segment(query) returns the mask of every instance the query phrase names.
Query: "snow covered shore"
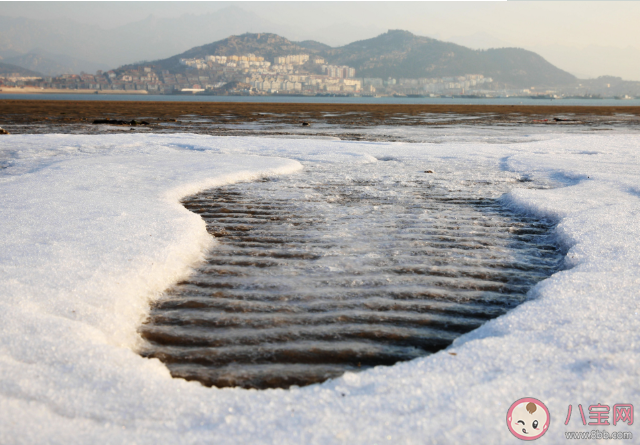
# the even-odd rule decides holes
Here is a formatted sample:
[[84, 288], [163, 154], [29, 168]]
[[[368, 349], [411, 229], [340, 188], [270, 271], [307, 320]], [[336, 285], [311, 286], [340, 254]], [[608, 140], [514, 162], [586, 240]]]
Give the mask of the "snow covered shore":
[[[499, 443], [516, 442], [504, 423], [508, 407], [518, 398], [533, 397], [545, 402], [551, 414], [551, 426], [539, 443], [565, 443], [565, 431], [591, 431], [575, 417], [564, 427], [568, 406], [640, 402], [640, 137], [636, 135], [558, 135], [493, 144], [447, 142], [438, 144], [364, 143], [301, 139], [219, 138], [190, 135], [126, 135], [90, 136], [3, 136], [0, 145], [0, 444], [10, 443]], [[374, 162], [391, 157], [401, 162], [429, 162], [437, 173], [462, 180], [491, 175], [514, 178], [527, 177], [564, 185], [552, 190], [515, 189], [504, 198], [509, 204], [558, 221], [558, 238], [567, 249], [567, 268], [534, 287], [526, 304], [458, 339], [449, 349], [423, 359], [345, 376], [325, 384], [284, 391], [218, 390], [172, 378], [160, 361], [143, 359], [135, 353], [138, 326], [151, 300], [195, 265], [212, 243], [202, 220], [179, 205], [179, 198], [216, 185], [268, 175], [293, 173], [306, 162], [334, 163], [338, 166]], [[609, 431], [636, 431], [637, 425], [618, 424]]]

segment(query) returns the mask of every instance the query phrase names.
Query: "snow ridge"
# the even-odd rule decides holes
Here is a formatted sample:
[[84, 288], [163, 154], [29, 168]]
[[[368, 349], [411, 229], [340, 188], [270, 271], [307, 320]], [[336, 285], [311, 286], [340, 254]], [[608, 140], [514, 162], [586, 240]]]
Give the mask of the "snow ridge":
[[[640, 140], [635, 134], [557, 136], [528, 143], [363, 144], [352, 142], [243, 138], [218, 138], [191, 135], [5, 136], [0, 142], [0, 219], [0, 432], [0, 443], [310, 443], [471, 443], [503, 443], [512, 439], [504, 420], [510, 404], [523, 396], [543, 400], [551, 414], [551, 426], [540, 443], [565, 443], [564, 431], [592, 430], [574, 419], [564, 427], [568, 404], [637, 403], [640, 387], [640, 193]], [[462, 181], [502, 178], [515, 184], [524, 177], [561, 188], [535, 190], [515, 188], [502, 199], [524, 211], [558, 221], [557, 236], [567, 249], [566, 268], [533, 288], [528, 302], [459, 339], [448, 349], [422, 359], [345, 376], [323, 384], [285, 391], [218, 390], [172, 378], [160, 361], [143, 359], [134, 352], [137, 340], [135, 329], [146, 312], [148, 301], [188, 272], [212, 243], [202, 220], [179, 205], [179, 198], [209, 187], [267, 175], [292, 173], [308, 162], [335, 163], [337, 169], [356, 163], [368, 163], [391, 157], [397, 162], [427, 164], [439, 175]], [[617, 425], [616, 431], [633, 430], [635, 426]]]

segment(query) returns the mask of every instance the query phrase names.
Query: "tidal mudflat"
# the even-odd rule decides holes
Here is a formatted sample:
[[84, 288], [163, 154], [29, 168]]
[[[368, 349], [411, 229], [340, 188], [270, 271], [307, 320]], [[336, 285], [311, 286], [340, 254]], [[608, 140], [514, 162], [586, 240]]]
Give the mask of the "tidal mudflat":
[[[15, 134], [0, 136], [0, 296], [0, 407], [0, 442], [47, 442], [52, 436], [72, 443], [80, 433], [82, 442], [205, 442], [213, 436], [223, 443], [262, 442], [376, 442], [382, 437], [401, 442], [462, 443], [478, 437], [490, 443], [504, 443], [512, 437], [503, 422], [509, 405], [524, 396], [543, 400], [553, 417], [548, 437], [553, 442], [565, 442], [561, 426], [569, 403], [634, 403], [640, 379], [638, 344], [640, 328], [638, 292], [640, 237], [638, 222], [640, 154], [638, 136], [633, 126], [539, 123], [508, 125], [467, 125], [465, 120], [455, 125], [379, 125], [357, 129], [364, 139], [342, 138], [336, 129], [329, 134], [295, 135], [293, 122], [283, 136], [254, 132], [245, 137], [221, 137], [180, 132], [163, 134], [107, 124], [95, 134]], [[357, 213], [377, 206], [353, 206], [352, 228], [366, 218], [383, 221], [397, 205], [396, 226], [385, 226], [383, 237], [337, 230], [322, 236], [321, 223], [308, 239], [334, 244], [351, 240], [364, 247], [393, 239], [412, 242], [411, 222], [429, 224], [404, 209], [400, 194], [383, 200], [394, 188], [421, 191], [416, 180], [454, 195], [466, 191], [499, 204], [520, 217], [550, 221], [549, 233], [564, 255], [558, 270], [531, 287], [518, 306], [458, 337], [443, 350], [388, 366], [375, 366], [312, 385], [260, 391], [237, 388], [216, 388], [174, 377], [162, 361], [140, 356], [146, 347], [139, 328], [172, 287], [194, 278], [214, 248], [229, 249], [203, 217], [187, 209], [180, 201], [208, 190], [226, 190], [250, 197], [316, 169], [325, 169], [334, 179], [335, 188], [291, 186], [290, 206], [325, 206], [327, 216], [352, 198], [390, 203], [379, 215]], [[378, 259], [385, 272], [361, 278], [382, 279], [395, 268], [393, 256]], [[230, 242], [259, 243], [259, 233], [251, 241], [227, 228]], [[210, 265], [212, 269], [241, 273], [242, 264]], [[318, 275], [345, 264], [343, 259], [332, 257]], [[376, 258], [356, 254], [361, 266], [375, 266]], [[400, 261], [398, 271], [427, 271], [422, 268]], [[405, 281], [413, 275], [399, 272], [394, 278]], [[499, 235], [518, 238], [517, 229]], [[243, 277], [229, 273], [226, 284]]]

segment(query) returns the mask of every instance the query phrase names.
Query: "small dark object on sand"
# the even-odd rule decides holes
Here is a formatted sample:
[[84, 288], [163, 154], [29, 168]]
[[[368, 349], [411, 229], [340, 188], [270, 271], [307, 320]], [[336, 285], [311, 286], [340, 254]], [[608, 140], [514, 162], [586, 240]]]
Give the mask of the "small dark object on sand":
[[93, 121], [93, 124], [99, 124], [122, 125], [129, 125], [133, 126], [140, 125], [149, 125], [149, 123], [145, 121], [140, 121], [140, 122], [133, 120], [129, 121], [123, 120], [112, 120], [108, 118], [106, 119], [97, 119]]
[[6, 130], [0, 127], [0, 135], [9, 135], [10, 133]]
[[434, 173], [434, 171], [432, 170], [428, 170], [424, 171], [424, 173]]
[[570, 119], [554, 118], [553, 120], [556, 122], [566, 122], [571, 121]]
[[302, 122], [302, 126], [309, 126], [312, 125], [308, 122]]

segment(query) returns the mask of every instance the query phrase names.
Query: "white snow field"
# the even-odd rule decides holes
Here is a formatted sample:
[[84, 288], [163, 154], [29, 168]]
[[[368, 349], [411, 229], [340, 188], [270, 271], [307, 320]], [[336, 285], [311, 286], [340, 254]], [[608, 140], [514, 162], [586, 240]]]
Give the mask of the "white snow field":
[[[640, 136], [635, 134], [577, 135], [512, 134], [509, 130], [457, 140], [454, 128], [435, 143], [365, 143], [306, 139], [224, 138], [190, 135], [14, 135], [0, 138], [0, 444], [171, 443], [382, 443], [487, 444], [518, 443], [506, 427], [506, 412], [515, 400], [530, 396], [547, 404], [551, 418], [549, 430], [537, 443], [565, 443], [565, 431], [628, 431], [640, 438], [639, 425], [582, 426], [576, 405], [631, 403], [640, 407]], [[531, 289], [528, 302], [456, 340], [451, 347], [428, 357], [353, 374], [320, 384], [287, 390], [215, 389], [171, 377], [164, 364], [137, 355], [138, 327], [147, 312], [149, 302], [190, 271], [214, 244], [202, 220], [179, 204], [182, 197], [213, 186], [270, 175], [292, 173], [314, 162], [332, 163], [349, 175], [349, 167], [389, 159], [433, 168], [435, 177], [458, 181], [496, 178], [513, 182], [515, 188], [502, 199], [524, 211], [556, 220], [558, 240], [567, 250], [566, 268]], [[553, 189], [517, 188], [521, 178], [557, 186]], [[574, 405], [571, 422], [564, 426], [569, 404]]]

